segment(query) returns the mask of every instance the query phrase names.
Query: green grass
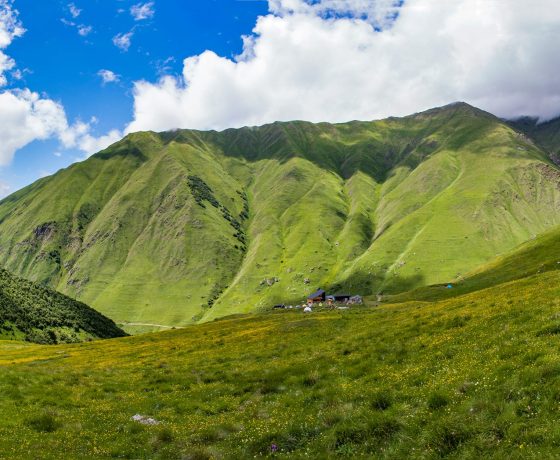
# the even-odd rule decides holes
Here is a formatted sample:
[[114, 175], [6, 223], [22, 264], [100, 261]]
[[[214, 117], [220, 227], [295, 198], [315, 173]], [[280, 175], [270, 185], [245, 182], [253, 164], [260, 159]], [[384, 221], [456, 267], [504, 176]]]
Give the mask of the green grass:
[[498, 257], [490, 262], [481, 266], [459, 279], [449, 280], [453, 287], [452, 289], [447, 289], [447, 284], [423, 287], [407, 292], [390, 296], [385, 299], [391, 302], [404, 302], [413, 300], [432, 301], [453, 297], [488, 288], [508, 282], [551, 271], [560, 270], [560, 228], [557, 227], [523, 244], [511, 251]]
[[[560, 398], [560, 360], [558, 354], [560, 323], [560, 271], [551, 271], [436, 303], [418, 302], [307, 315], [297, 312], [239, 316], [173, 331], [84, 344], [49, 347], [0, 341], [0, 458], [60, 458], [62, 451], [67, 458], [248, 458], [270, 456], [272, 443], [279, 447], [275, 456], [298, 458], [490, 458], [494, 459], [555, 458], [560, 454], [560, 430], [557, 423]], [[157, 419], [161, 424], [147, 427], [131, 420], [136, 413]]]
[[526, 134], [549, 153], [551, 158], [556, 164], [560, 164], [560, 118], [556, 118], [543, 123], [538, 123], [537, 119], [525, 117], [515, 121], [511, 121], [510, 125], [521, 132]]
[[0, 202], [0, 256], [5, 267], [18, 275], [45, 284], [90, 305], [117, 322], [179, 326], [234, 314], [264, 310], [276, 303], [299, 303], [316, 287], [367, 295], [382, 291], [388, 295], [460, 277], [560, 223], [558, 173], [544, 151], [493, 116], [461, 103], [404, 118], [339, 124], [293, 122], [216, 132], [180, 131], [165, 133], [135, 133], [91, 158], [41, 180]]

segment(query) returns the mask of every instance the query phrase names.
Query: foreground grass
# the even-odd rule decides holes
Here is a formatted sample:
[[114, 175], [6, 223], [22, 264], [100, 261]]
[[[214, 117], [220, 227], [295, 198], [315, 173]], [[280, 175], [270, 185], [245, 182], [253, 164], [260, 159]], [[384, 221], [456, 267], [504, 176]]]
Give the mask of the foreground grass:
[[[432, 304], [417, 302], [368, 309], [308, 314], [293, 312], [233, 318], [175, 331], [93, 343], [49, 347], [0, 341], [0, 458], [244, 458], [264, 456], [382, 458], [558, 458], [560, 454], [560, 273], [549, 272], [480, 292]], [[136, 413], [156, 418], [161, 424], [147, 427], [130, 420]], [[273, 443], [279, 452], [271, 454]]]

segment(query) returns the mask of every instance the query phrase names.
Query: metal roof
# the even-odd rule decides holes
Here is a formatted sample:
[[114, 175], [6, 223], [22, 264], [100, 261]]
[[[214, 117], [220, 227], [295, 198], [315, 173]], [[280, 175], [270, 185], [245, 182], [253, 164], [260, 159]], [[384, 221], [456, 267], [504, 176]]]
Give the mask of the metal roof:
[[315, 292], [309, 295], [308, 294], [308, 298], [314, 298], [322, 296], [326, 293], [326, 291], [322, 289], [320, 289]]

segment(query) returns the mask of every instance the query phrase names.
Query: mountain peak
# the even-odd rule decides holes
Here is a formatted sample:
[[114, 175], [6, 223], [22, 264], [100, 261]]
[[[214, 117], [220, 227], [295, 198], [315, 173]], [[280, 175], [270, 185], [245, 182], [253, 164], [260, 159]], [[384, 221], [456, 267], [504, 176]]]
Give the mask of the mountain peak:
[[458, 101], [449, 104], [413, 114], [411, 117], [419, 117], [439, 115], [445, 114], [454, 115], [458, 114], [472, 116], [481, 117], [498, 120], [496, 116], [463, 101]]

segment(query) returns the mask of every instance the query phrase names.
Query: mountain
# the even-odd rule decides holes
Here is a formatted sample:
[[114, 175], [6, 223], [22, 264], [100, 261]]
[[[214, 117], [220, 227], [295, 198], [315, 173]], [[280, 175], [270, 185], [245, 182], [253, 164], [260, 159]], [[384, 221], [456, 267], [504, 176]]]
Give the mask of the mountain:
[[316, 287], [362, 294], [395, 293], [455, 279], [560, 223], [560, 177], [546, 152], [525, 135], [494, 116], [463, 103], [459, 103], [398, 119], [340, 124], [289, 122], [215, 132], [184, 130], [162, 133], [134, 133], [95, 156], [24, 188], [0, 202], [0, 255], [5, 267], [23, 277], [48, 285], [89, 304], [118, 322], [178, 325], [267, 308], [278, 302], [300, 302]]
[[105, 317], [86, 305], [69, 298], [50, 289], [16, 277], [4, 270], [0, 270], [0, 339], [16, 339], [39, 343], [52, 344], [70, 342], [77, 342], [89, 339], [122, 337], [126, 335], [113, 321]]
[[293, 458], [466, 459], [558, 458], [560, 433], [556, 424], [560, 394], [559, 319], [560, 271], [555, 270], [439, 302], [419, 302], [307, 314], [293, 311], [228, 318], [179, 330], [84, 344], [50, 347], [0, 342], [0, 458], [59, 458], [79, 458], [228, 459], [289, 456]]
[[529, 117], [523, 117], [509, 122], [509, 124], [518, 130], [524, 133], [533, 139], [545, 150], [549, 153], [552, 160], [558, 165], [560, 165], [560, 117], [550, 120], [546, 122], [540, 123], [538, 119]]

